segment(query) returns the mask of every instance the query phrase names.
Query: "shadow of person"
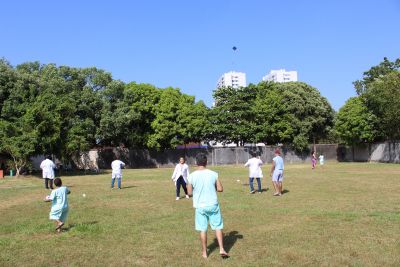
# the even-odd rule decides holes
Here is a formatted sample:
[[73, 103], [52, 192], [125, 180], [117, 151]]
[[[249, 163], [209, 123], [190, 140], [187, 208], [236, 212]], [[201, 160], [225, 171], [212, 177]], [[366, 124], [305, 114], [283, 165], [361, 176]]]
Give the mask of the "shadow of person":
[[[232, 231], [228, 234], [224, 234], [223, 241], [224, 247], [227, 253], [229, 253], [232, 248], [237, 241], [239, 239], [243, 239], [243, 235], [239, 234], [238, 231]], [[208, 250], [208, 254], [211, 254], [218, 246], [219, 248], [217, 238], [214, 238], [214, 242], [207, 247]]]
[[134, 185], [129, 185], [131, 186], [122, 186], [121, 189], [126, 189], [138, 187]]
[[62, 231], [68, 231], [75, 227], [80, 226], [87, 226], [94, 225], [98, 223], [97, 221], [89, 221], [91, 222], [75, 223], [69, 224], [68, 227], [62, 228]]
[[291, 192], [289, 190], [285, 189], [283, 191], [282, 189], [282, 194], [285, 194]]

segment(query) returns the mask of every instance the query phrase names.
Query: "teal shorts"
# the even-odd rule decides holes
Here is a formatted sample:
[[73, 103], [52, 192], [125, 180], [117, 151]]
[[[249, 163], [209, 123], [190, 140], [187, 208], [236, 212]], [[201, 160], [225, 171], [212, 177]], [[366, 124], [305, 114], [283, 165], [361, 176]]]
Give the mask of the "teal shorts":
[[217, 205], [195, 209], [195, 228], [197, 231], [206, 232], [208, 228], [208, 222], [210, 225], [212, 230], [219, 230], [223, 229], [223, 221], [222, 216], [220, 210], [219, 204], [217, 204]]

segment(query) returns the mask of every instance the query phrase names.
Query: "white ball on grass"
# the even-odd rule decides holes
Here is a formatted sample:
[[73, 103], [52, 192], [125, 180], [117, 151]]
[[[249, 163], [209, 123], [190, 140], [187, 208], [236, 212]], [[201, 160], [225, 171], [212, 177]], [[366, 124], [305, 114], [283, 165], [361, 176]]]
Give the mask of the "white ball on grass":
[[86, 194], [84, 193], [81, 195], [84, 197], [86, 197]]

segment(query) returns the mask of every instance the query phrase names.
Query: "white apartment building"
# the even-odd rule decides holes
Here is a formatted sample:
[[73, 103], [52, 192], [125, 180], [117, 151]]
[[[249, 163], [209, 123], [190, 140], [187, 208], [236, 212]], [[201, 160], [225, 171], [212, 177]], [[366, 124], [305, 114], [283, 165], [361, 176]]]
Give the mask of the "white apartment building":
[[230, 71], [232, 72], [225, 73], [220, 77], [217, 83], [217, 88], [224, 87], [229, 87], [229, 86], [233, 88], [246, 87], [246, 74], [241, 72]]
[[281, 69], [279, 70], [271, 70], [269, 74], [268, 74], [261, 79], [264, 81], [270, 81], [282, 83], [287, 82], [294, 82], [298, 81], [297, 72], [298, 71], [286, 71], [285, 69]]

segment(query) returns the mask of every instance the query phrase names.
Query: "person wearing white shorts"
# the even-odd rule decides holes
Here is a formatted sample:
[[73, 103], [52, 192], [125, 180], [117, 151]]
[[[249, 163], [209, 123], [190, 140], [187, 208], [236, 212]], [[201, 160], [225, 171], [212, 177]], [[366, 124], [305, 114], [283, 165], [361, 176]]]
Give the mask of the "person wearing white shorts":
[[271, 174], [273, 184], [275, 191], [274, 196], [281, 196], [282, 194], [282, 189], [283, 185], [282, 184], [283, 180], [284, 164], [282, 157], [280, 155], [280, 150], [276, 148], [275, 152], [275, 156], [273, 159], [270, 176]]

